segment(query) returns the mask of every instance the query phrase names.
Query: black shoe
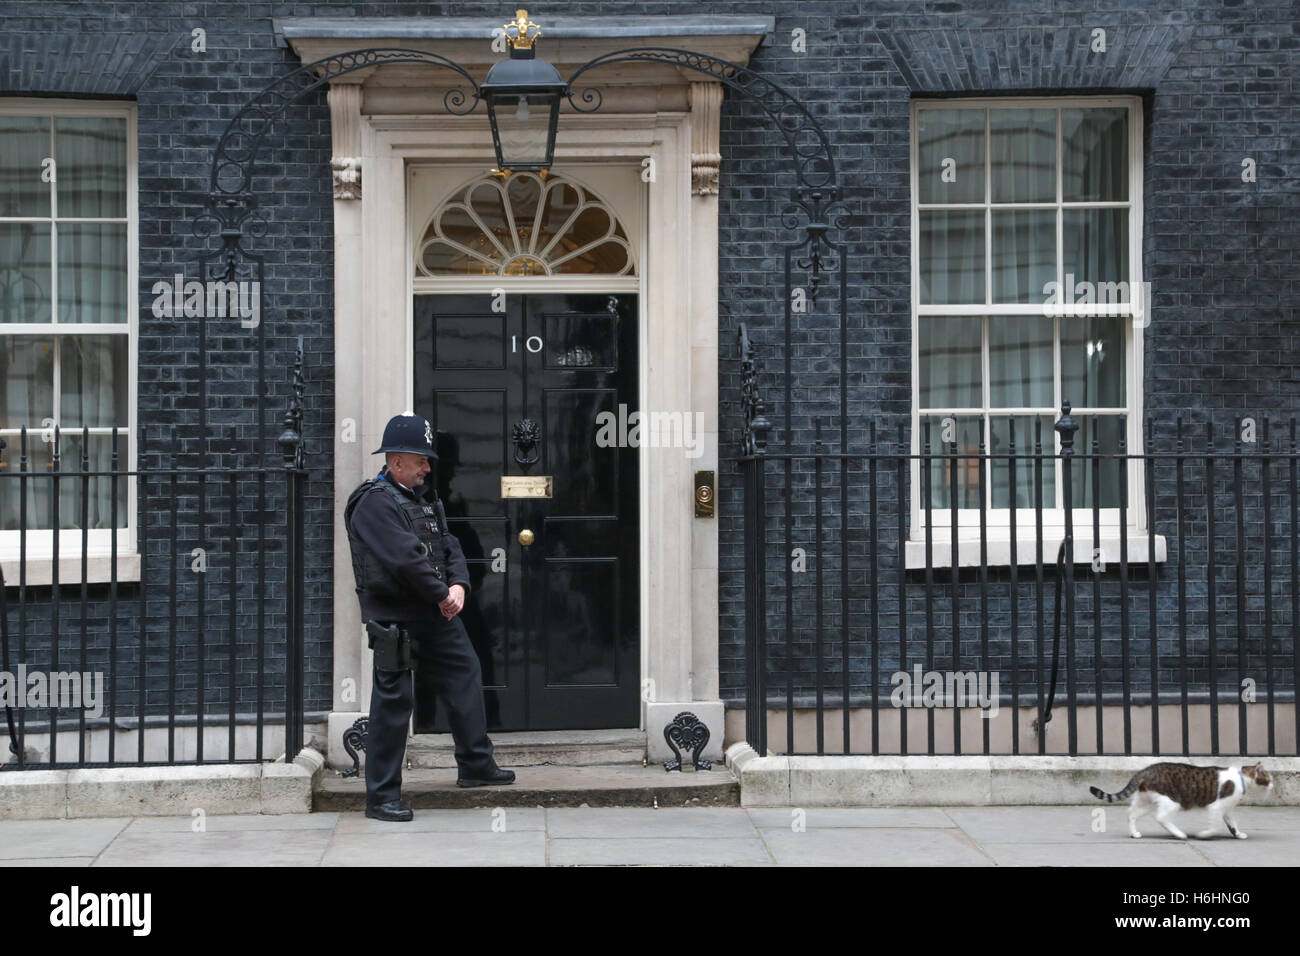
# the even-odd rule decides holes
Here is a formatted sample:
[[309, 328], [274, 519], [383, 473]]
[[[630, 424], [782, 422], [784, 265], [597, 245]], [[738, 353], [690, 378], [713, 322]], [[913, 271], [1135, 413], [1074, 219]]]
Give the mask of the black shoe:
[[468, 776], [463, 774], [458, 776], [457, 785], [461, 787], [473, 787], [514, 783], [516, 777], [514, 771], [504, 770], [494, 765], [490, 770], [474, 772], [473, 776]]
[[399, 801], [395, 800], [389, 802], [372, 806], [368, 805], [365, 811], [365, 816], [369, 818], [393, 822], [407, 822], [413, 820], [413, 813], [412, 809], [404, 805]]

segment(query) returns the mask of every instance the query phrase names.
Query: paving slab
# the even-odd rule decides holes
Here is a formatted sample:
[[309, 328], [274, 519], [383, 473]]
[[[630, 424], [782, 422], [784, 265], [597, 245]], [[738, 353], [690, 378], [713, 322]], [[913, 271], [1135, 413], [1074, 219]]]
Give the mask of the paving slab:
[[131, 818], [88, 818], [67, 820], [0, 820], [0, 865], [8, 865], [7, 860], [97, 855], [131, 824]]
[[[337, 824], [340, 814], [330, 812], [305, 814], [268, 814], [208, 815], [202, 819], [204, 829], [209, 832], [223, 831], [310, 830], [332, 830]], [[187, 815], [171, 817], [143, 817], [135, 819], [131, 827], [131, 832], [194, 832], [196, 817]]]
[[[946, 814], [976, 842], [983, 846], [1002, 844], [1089, 842], [1133, 842], [1128, 835], [1127, 806], [1082, 805], [1075, 807], [1020, 807], [946, 808]], [[1104, 824], [1105, 830], [1093, 830], [1097, 824]], [[1159, 827], [1151, 816], [1150, 823]]]
[[1255, 830], [1293, 833], [1300, 842], [1300, 807], [1280, 806], [1253, 806], [1248, 804], [1238, 806], [1234, 813], [1234, 818], [1249, 835]]
[[88, 867], [92, 862], [94, 857], [49, 857], [40, 858], [0, 859], [0, 869], [7, 867]]
[[330, 814], [338, 819], [336, 834], [370, 833], [381, 834], [424, 832], [429, 831], [479, 833], [509, 832], [525, 830], [546, 830], [546, 811], [540, 808], [497, 807], [458, 810], [440, 809], [417, 809], [411, 821], [399, 823], [370, 819], [359, 813]]
[[722, 838], [751, 838], [755, 836], [754, 824], [742, 808], [663, 808], [658, 810], [639, 808], [558, 808], [547, 810], [547, 832], [552, 839], [638, 837], [659, 839], [680, 838], [711, 840]]
[[756, 826], [763, 828], [792, 829], [796, 810], [802, 814], [801, 823], [805, 828], [836, 828], [907, 827], [946, 828], [957, 826], [940, 808], [834, 808], [812, 807], [808, 808], [748, 808], [747, 813]]
[[[1096, 804], [1073, 807], [1020, 807], [946, 808], [947, 815], [981, 845], [1041, 843], [1054, 844], [1071, 842], [1098, 843], [1130, 843], [1126, 804], [1101, 805]], [[1248, 807], [1238, 811], [1236, 818], [1248, 832], [1251, 825], [1271, 832], [1296, 834], [1292, 844], [1300, 858], [1300, 809], [1288, 807]], [[1192, 810], [1174, 814], [1172, 823], [1192, 835], [1205, 828], [1207, 819], [1204, 810]], [[1156, 820], [1152, 812], [1138, 820], [1138, 827], [1145, 837], [1161, 838], [1169, 835]], [[1095, 822], [1104, 818], [1105, 830], [1094, 830]]]
[[756, 866], [771, 865], [772, 861], [755, 833], [747, 838], [707, 836], [687, 837], [645, 837], [551, 838], [549, 846], [549, 864], [555, 866], [591, 865], [596, 866], [669, 866], [692, 865], [719, 866]]
[[1019, 845], [1004, 843], [985, 846], [984, 850], [1001, 866], [1166, 867], [1203, 867], [1214, 865], [1185, 842], [1172, 839], [1164, 840], [1157, 838], [1137, 840], [1127, 838], [1124, 846], [1104, 842], [1046, 843], [1036, 843]]
[[990, 866], [994, 863], [958, 829], [898, 828], [876, 828], [854, 830], [835, 828], [811, 829], [803, 832], [773, 829], [762, 832], [765, 843], [778, 864], [806, 866]]
[[1278, 832], [1251, 828], [1239, 814], [1236, 819], [1248, 836], [1244, 841], [1226, 835], [1203, 840], [1189, 841], [1197, 852], [1216, 866], [1233, 867], [1281, 866], [1294, 867], [1300, 862], [1300, 833], [1292, 833], [1283, 838]]
[[325, 866], [543, 866], [546, 862], [546, 836], [541, 830], [509, 830], [499, 833], [440, 831], [425, 830], [388, 834], [357, 832], [336, 834], [321, 862]]
[[331, 829], [285, 830], [237, 830], [196, 833], [127, 828], [95, 861], [95, 866], [313, 866], [319, 863], [333, 835]]

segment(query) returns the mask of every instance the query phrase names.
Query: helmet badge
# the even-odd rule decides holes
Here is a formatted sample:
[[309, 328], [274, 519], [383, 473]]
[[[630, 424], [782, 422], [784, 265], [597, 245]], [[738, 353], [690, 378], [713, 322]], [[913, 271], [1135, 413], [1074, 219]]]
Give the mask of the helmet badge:
[[425, 442], [431, 448], [433, 444], [433, 436], [430, 423], [426, 420], [424, 432]]

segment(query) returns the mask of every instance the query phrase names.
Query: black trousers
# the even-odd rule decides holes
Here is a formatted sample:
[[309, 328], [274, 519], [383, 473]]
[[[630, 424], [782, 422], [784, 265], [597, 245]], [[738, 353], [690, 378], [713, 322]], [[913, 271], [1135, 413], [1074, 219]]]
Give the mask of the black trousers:
[[[413, 649], [423, 682], [427, 680], [445, 702], [455, 744], [455, 756], [462, 776], [485, 771], [494, 766], [492, 743], [488, 738], [480, 663], [459, 616], [448, 620], [437, 614], [433, 620], [400, 623], [413, 635]], [[403, 763], [409, 723], [414, 703], [414, 685], [412, 672], [387, 672], [374, 669], [367, 735], [365, 767], [368, 805], [372, 806], [400, 799]]]

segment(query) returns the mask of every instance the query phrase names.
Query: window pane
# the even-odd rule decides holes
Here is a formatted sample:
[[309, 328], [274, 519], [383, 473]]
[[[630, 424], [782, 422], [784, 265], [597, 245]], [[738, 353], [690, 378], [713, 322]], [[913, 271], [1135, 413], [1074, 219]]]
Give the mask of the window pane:
[[1123, 407], [1126, 401], [1125, 378], [1124, 332], [1123, 319], [1095, 317], [1062, 317], [1061, 329], [1062, 400], [1071, 402], [1074, 408], [1099, 407]]
[[113, 117], [56, 117], [55, 122], [55, 144], [57, 163], [58, 215], [62, 217], [105, 218], [126, 216], [126, 147], [125, 120]]
[[[566, 183], [557, 185], [547, 190], [545, 206], [537, 232], [535, 250], [539, 252], [548, 248], [559, 232], [569, 224], [569, 219], [580, 204], [580, 198], [572, 185]], [[525, 193], [522, 187], [527, 183], [521, 183], [521, 188], [511, 195], [527, 196], [528, 207], [522, 207], [516, 212], [516, 216], [527, 215], [526, 225], [531, 230], [536, 201], [530, 193]]]
[[103, 336], [69, 335], [60, 337], [60, 425], [65, 428], [87, 425], [91, 427], [128, 426], [128, 338], [123, 335]]
[[[59, 527], [63, 529], [82, 528], [84, 500], [86, 525], [90, 530], [112, 528], [112, 479], [108, 475], [83, 478], [83, 443], [81, 433], [60, 432], [59, 499]], [[39, 431], [29, 432], [27, 473], [32, 476], [26, 480], [26, 526], [28, 530], [51, 529], [53, 520], [52, 508], [55, 483], [52, 461], [53, 443], [41, 440]], [[6, 493], [0, 497], [0, 527], [4, 530], [20, 530], [20, 496], [18, 480], [5, 478]], [[87, 471], [92, 473], [112, 471], [112, 436], [93, 436], [89, 438]], [[127, 478], [121, 474], [117, 480], [117, 527], [126, 528], [128, 520]], [[118, 435], [119, 472], [127, 467], [127, 434], [123, 432]], [[17, 439], [12, 444], [14, 454], [11, 459], [10, 474], [18, 472]]]
[[[39, 428], [44, 420], [53, 418], [53, 380], [54, 343], [52, 337], [18, 336], [0, 335], [0, 428]], [[12, 440], [9, 451], [17, 452], [17, 440]], [[16, 457], [7, 453], [6, 460], [16, 461]]]
[[917, 175], [919, 203], [954, 203], [983, 202], [985, 197], [984, 146], [985, 114], [983, 109], [956, 109], [952, 110], [920, 109], [917, 114], [918, 166]]
[[[1015, 508], [1035, 508], [1041, 500], [1044, 510], [1055, 507], [1055, 475], [1053, 418], [1046, 416], [1036, 418], [1032, 416], [990, 416], [990, 453], [994, 455], [1007, 455], [1011, 453], [1012, 420], [1014, 423], [1015, 483]], [[990, 480], [993, 508], [1010, 508], [1012, 461], [1005, 460], [992, 462]], [[1041, 499], [1036, 498], [1034, 484], [1036, 441], [1040, 442], [1043, 456], [1040, 479]], [[1035, 421], [1040, 422], [1041, 432], [1035, 433]], [[1020, 526], [1032, 532], [1032, 526]]]
[[1004, 408], [1052, 406], [1053, 402], [1053, 319], [1036, 316], [996, 317], [989, 318], [990, 406]]
[[1063, 201], [1128, 201], [1128, 163], [1127, 110], [1123, 108], [1062, 109]]
[[[18, 531], [20, 527], [21, 506], [23, 491], [21, 486], [25, 484], [26, 500], [26, 526], [28, 530], [51, 528], [50, 501], [52, 482], [49, 477], [51, 445], [41, 441], [41, 430], [29, 430], [27, 440], [27, 472], [35, 476], [25, 482], [11, 478], [0, 479], [0, 529]], [[6, 436], [8, 446], [5, 453], [6, 473], [17, 475], [20, 471], [20, 437]]]
[[48, 117], [16, 116], [0, 116], [0, 201], [0, 216], [11, 217], [34, 216], [50, 216], [51, 183], [43, 181], [43, 161], [50, 156], [50, 127]]
[[993, 297], [995, 302], [1031, 303], [1044, 301], [1046, 295], [1045, 286], [1056, 279], [1055, 210], [1027, 210], [1003, 211], [993, 210], [992, 215]]
[[48, 224], [24, 223], [0, 223], [0, 323], [47, 323], [51, 322], [50, 299], [51, 274], [50, 265], [50, 228]]
[[1056, 193], [1056, 109], [994, 109], [989, 112], [992, 202], [1055, 202]]
[[[1099, 508], [1118, 508], [1120, 501], [1120, 485], [1123, 463], [1115, 459], [1100, 458], [1096, 479], [1093, 473], [1093, 458], [1076, 457], [1070, 467], [1072, 478], [1071, 500], [1073, 508], [1092, 508], [1095, 500]], [[1107, 416], [1073, 416], [1080, 426], [1074, 437], [1075, 456], [1092, 455], [1094, 438], [1098, 442], [1097, 454], [1101, 456], [1117, 455], [1125, 427], [1124, 417], [1119, 415]], [[1128, 468], [1141, 468], [1140, 463], [1130, 463]]]
[[60, 223], [58, 227], [59, 269], [59, 321], [73, 323], [126, 323], [129, 319], [127, 312], [127, 249], [125, 224], [74, 224]]
[[920, 318], [920, 339], [918, 345], [920, 399], [922, 408], [957, 408], [982, 406], [981, 370], [981, 322], [980, 318], [925, 316]]
[[[81, 528], [83, 524], [83, 502], [86, 502], [86, 527], [93, 529], [107, 529], [112, 527], [112, 513], [111, 478], [107, 475], [85, 478], [79, 476], [84, 472], [112, 472], [112, 436], [90, 436], [86, 452], [88, 460], [83, 463], [83, 439], [80, 432], [64, 431], [60, 435], [61, 472], [66, 476], [60, 479], [60, 528]], [[118, 477], [117, 526], [127, 526], [126, 493], [127, 479]], [[125, 435], [118, 433], [119, 470], [125, 467], [127, 445]], [[48, 528], [49, 515], [44, 520]]]
[[935, 456], [930, 463], [931, 506], [935, 509], [951, 508], [951, 491], [954, 486], [954, 470], [958, 508], [979, 508], [979, 458], [952, 457], [954, 452], [958, 456], [979, 454], [982, 416], [926, 416], [921, 419], [922, 427], [920, 448], [924, 453], [927, 421], [931, 454]]
[[926, 304], [954, 304], [985, 303], [984, 211], [929, 211], [920, 213], [920, 302]]
[[[1068, 209], [1063, 211], [1063, 262], [1068, 290], [1071, 274], [1075, 283], [1084, 282], [1091, 283], [1096, 287], [1092, 291], [1094, 301], [1108, 292], [1124, 296], [1120, 301], [1127, 301], [1127, 289], [1111, 285], [1128, 279], [1128, 209]], [[1076, 292], [1074, 301], [1078, 303], [1083, 297], [1083, 292]]]

